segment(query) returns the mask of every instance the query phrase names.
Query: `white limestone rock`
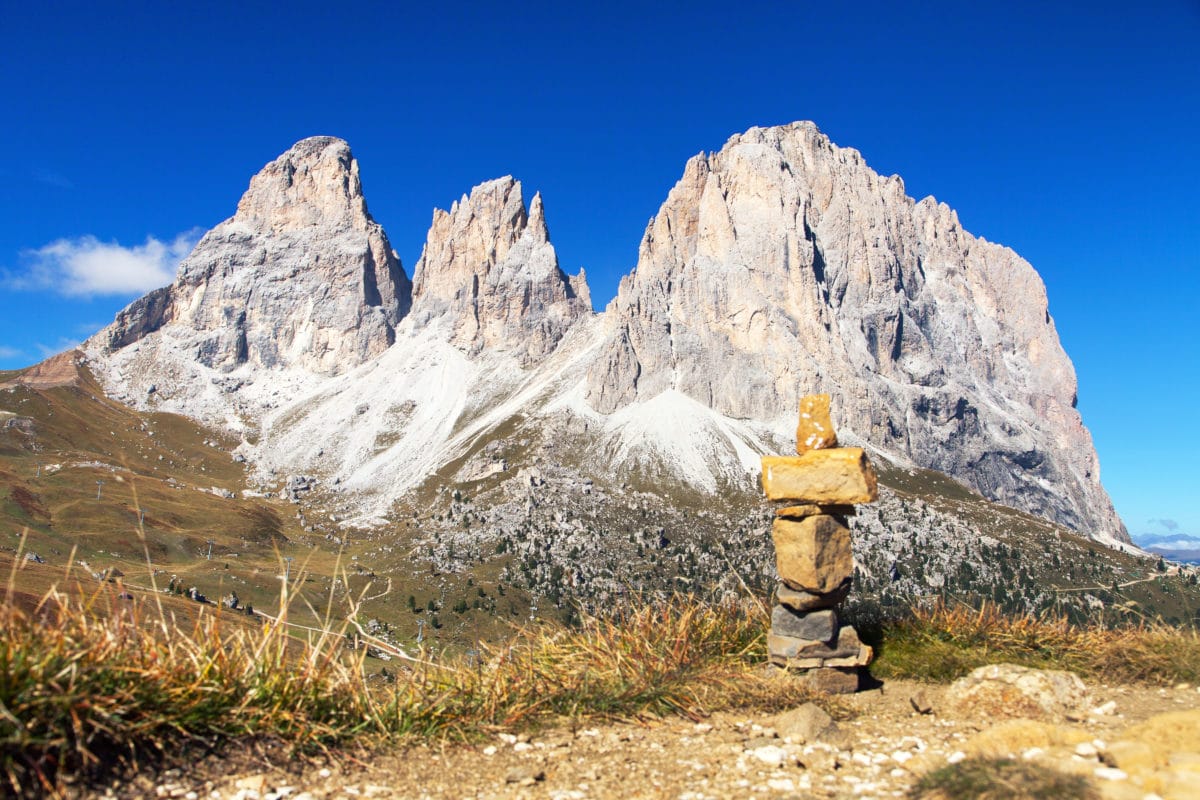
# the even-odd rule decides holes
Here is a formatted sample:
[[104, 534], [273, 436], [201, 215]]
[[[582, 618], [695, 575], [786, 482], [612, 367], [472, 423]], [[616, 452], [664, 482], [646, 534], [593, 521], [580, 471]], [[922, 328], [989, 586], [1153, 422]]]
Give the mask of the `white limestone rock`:
[[85, 346], [96, 375], [115, 398], [255, 435], [244, 455], [257, 472], [316, 474], [357, 495], [364, 519], [381, 520], [396, 499], [466, 452], [474, 438], [518, 414], [547, 430], [573, 430], [573, 449], [602, 457], [615, 484], [636, 472], [706, 492], [755, 491], [761, 454], [790, 448], [799, 396], [829, 391], [842, 442], [867, 447], [880, 458], [948, 473], [993, 499], [1056, 520], [1109, 544], [1129, 539], [1101, 485], [1095, 451], [1074, 407], [1076, 379], [1049, 317], [1044, 287], [1032, 267], [1011, 251], [966, 234], [948, 206], [906, 197], [901, 179], [877, 176], [854, 150], [837, 148], [809, 122], [735, 135], [720, 152], [692, 158], [642, 240], [638, 264], [604, 314], [592, 315], [585, 277], [561, 272], [538, 195], [526, 209], [519, 182], [507, 177], [480, 185], [434, 219], [411, 286], [379, 225], [367, 213], [356, 163], [344, 141], [321, 136], [301, 142], [255, 176], [234, 217], [212, 229], [181, 266], [176, 281], [132, 304]]
[[395, 326], [409, 309], [411, 286], [382, 228], [369, 215], [362, 191], [358, 165], [345, 141], [331, 137], [314, 137], [303, 140], [260, 170], [239, 202], [236, 214], [207, 233], [180, 267], [175, 282], [133, 303], [88, 344], [112, 353], [167, 327], [176, 349], [190, 350], [196, 362], [225, 372], [244, 364], [260, 367], [297, 366], [318, 374], [337, 374], [377, 356], [393, 343]]
[[951, 209], [928, 198], [918, 203], [906, 195], [900, 177], [880, 177], [855, 150], [836, 147], [809, 122], [735, 134], [720, 152], [693, 157], [643, 237], [637, 265], [605, 312], [609, 341], [588, 375], [587, 400], [604, 415], [668, 391], [679, 392], [732, 418], [756, 420], [787, 431], [802, 394], [830, 392], [839, 433], [901, 460], [948, 473], [997, 501], [1044, 515], [1103, 539], [1128, 541], [1128, 536], [1102, 487], [1093, 444], [1075, 408], [1077, 381], [1048, 312], [1044, 285], [1032, 267], [1012, 251], [967, 234]]
[[559, 269], [557, 256], [550, 242], [540, 193], [535, 195], [527, 212], [519, 182], [508, 176], [479, 185], [451, 207], [450, 211], [435, 210], [425, 246], [414, 272], [414, 317], [418, 326], [444, 321], [450, 330], [450, 341], [471, 356], [485, 349], [506, 352], [525, 365], [537, 363], [553, 351], [568, 329], [579, 319], [592, 315], [590, 295], [584, 272], [570, 278]]

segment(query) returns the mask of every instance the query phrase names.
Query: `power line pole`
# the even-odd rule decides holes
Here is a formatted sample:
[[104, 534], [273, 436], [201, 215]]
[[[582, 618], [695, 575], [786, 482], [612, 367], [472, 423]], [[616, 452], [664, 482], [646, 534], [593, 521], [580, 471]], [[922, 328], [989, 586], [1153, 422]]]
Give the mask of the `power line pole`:
[[104, 481], [102, 480], [97, 480], [96, 483], [98, 487], [96, 499], [99, 500], [101, 499], [101, 492]]
[[207, 543], [208, 547], [207, 556], [207, 560], [211, 560], [213, 540], [209, 539], [208, 538]]

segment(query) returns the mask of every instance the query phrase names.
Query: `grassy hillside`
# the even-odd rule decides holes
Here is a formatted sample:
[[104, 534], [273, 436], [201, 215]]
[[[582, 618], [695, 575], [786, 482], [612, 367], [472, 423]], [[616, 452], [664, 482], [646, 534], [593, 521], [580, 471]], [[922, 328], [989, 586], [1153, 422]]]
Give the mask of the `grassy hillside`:
[[[478, 440], [474, 447], [394, 508], [392, 525], [366, 532], [342, 525], [344, 499], [319, 485], [298, 503], [248, 492], [244, 468], [231, 454], [237, 442], [176, 415], [138, 412], [107, 398], [86, 370], [68, 361], [59, 364], [50, 385], [14, 383], [15, 372], [0, 380], [0, 552], [14, 553], [19, 540], [50, 569], [85, 577], [116, 568], [130, 587], [196, 589], [214, 601], [235, 591], [241, 604], [261, 609], [275, 606], [285, 573], [297, 598], [292, 621], [315, 626], [326, 612], [354, 615], [365, 631], [399, 645], [478, 650], [480, 641], [501, 641], [531, 619], [574, 622], [582, 614], [607, 613], [636, 597], [654, 597], [685, 590], [714, 600], [747, 592], [768, 596], [773, 586], [769, 507], [757, 496], [733, 488], [717, 499], [642, 475], [613, 486], [602, 463], [592, 463], [569, 440], [516, 416]], [[944, 475], [879, 465], [885, 496], [856, 517], [856, 599], [878, 616], [933, 597], [973, 605], [991, 601], [1010, 613], [1053, 611], [1074, 619], [1192, 621], [1200, 605], [1195, 571], [1159, 570], [1156, 561], [1118, 553], [1043, 520], [984, 500]], [[489, 475], [474, 467], [502, 461], [509, 468]], [[44, 584], [21, 589], [37, 595]]]

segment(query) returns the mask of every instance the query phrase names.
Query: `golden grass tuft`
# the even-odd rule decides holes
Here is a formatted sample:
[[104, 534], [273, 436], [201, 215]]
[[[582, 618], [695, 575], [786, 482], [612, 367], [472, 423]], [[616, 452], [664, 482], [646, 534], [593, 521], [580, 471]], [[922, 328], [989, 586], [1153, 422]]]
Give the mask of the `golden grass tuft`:
[[798, 682], [772, 679], [763, 671], [765, 619], [759, 606], [714, 605], [681, 595], [606, 619], [587, 618], [579, 628], [531, 627], [515, 631], [508, 644], [486, 648], [474, 660], [420, 653], [400, 662], [389, 684], [366, 677], [366, 650], [348, 648], [350, 623], [298, 640], [287, 635], [285, 599], [278, 618], [253, 627], [232, 624], [231, 612], [204, 612], [192, 627], [177, 626], [159, 604], [130, 600], [117, 584], [103, 584], [90, 594], [52, 590], [37, 603], [19, 602], [11, 587], [0, 620], [0, 794], [37, 796], [57, 793], [65, 782], [86, 783], [176, 757], [188, 742], [210, 747], [249, 737], [271, 737], [301, 751], [344, 745], [370, 746], [412, 738], [469, 739], [489, 731], [608, 719], [638, 719], [669, 714], [695, 718], [725, 707], [779, 708], [812, 698]]
[[913, 800], [1044, 800], [1051, 798], [1058, 800], [1099, 800], [1100, 795], [1085, 777], [1067, 774], [1033, 763], [1007, 759], [971, 758], [924, 775], [908, 795]]
[[964, 605], [935, 604], [913, 608], [903, 618], [881, 625], [878, 653], [871, 670], [877, 677], [946, 682], [962, 676], [980, 666], [1004, 661], [1032, 667], [1069, 670], [1080, 675], [1109, 682], [1168, 683], [1200, 681], [1200, 634], [1195, 629], [1173, 627], [1160, 622], [1143, 622], [1113, 629], [1102, 625], [1073, 626], [1062, 616], [1010, 616], [988, 603], [977, 610]]

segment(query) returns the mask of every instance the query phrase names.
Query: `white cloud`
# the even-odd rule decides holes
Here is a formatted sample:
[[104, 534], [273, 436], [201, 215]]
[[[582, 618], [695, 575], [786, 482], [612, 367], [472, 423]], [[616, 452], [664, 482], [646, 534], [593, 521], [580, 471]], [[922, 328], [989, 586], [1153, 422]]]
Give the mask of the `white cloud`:
[[0, 345], [0, 358], [8, 359], [11, 358], [17, 358], [23, 355], [23, 352], [19, 349], [7, 346]]
[[199, 237], [200, 230], [195, 229], [178, 235], [168, 243], [149, 236], [144, 244], [126, 247], [115, 242], [105, 243], [90, 235], [74, 239], [60, 239], [37, 249], [24, 251], [21, 256], [26, 265], [22, 273], [5, 276], [4, 284], [11, 289], [48, 289], [71, 297], [140, 294], [173, 282], [178, 263], [191, 251]]

